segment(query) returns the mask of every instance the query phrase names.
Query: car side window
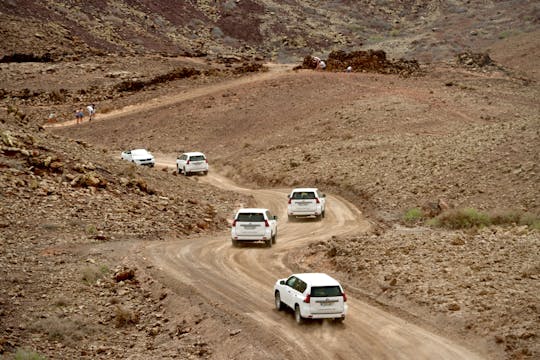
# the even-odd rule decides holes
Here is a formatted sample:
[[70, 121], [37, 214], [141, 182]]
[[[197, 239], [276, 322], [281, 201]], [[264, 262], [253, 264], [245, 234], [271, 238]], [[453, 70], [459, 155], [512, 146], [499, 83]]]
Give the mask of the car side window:
[[307, 284], [303, 281], [299, 279], [298, 280], [295, 284], [295, 290], [300, 291], [298, 292], [302, 293], [306, 290], [307, 286]]
[[295, 283], [297, 282], [297, 278], [293, 276], [291, 277], [286, 281], [286, 285], [292, 288], [295, 288]]

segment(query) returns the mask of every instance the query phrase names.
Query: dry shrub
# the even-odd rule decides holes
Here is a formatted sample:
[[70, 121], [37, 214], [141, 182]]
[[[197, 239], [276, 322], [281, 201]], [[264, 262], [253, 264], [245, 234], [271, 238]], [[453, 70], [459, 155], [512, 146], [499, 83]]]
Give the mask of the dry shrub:
[[84, 282], [89, 285], [95, 284], [97, 280], [101, 279], [107, 274], [108, 270], [108, 268], [104, 266], [91, 265], [84, 267], [81, 271], [82, 275], [81, 277]]
[[489, 226], [491, 223], [489, 216], [485, 214], [481, 213], [474, 209], [470, 208], [463, 209], [458, 209], [450, 211], [443, 213], [436, 218], [436, 225], [446, 228], [453, 229], [463, 229], [481, 227], [485, 226]]
[[38, 353], [26, 348], [21, 348], [23, 349], [17, 349], [16, 354], [15, 352], [14, 359], [17, 360], [44, 360], [48, 359], [44, 356]]
[[137, 314], [130, 310], [118, 304], [115, 308], [115, 326], [118, 327], [123, 327], [129, 325], [137, 324], [139, 320], [139, 318]]
[[80, 342], [83, 339], [87, 336], [94, 333], [95, 329], [87, 324], [86, 321], [79, 319], [61, 318], [53, 315], [52, 317], [40, 320], [33, 324], [34, 329], [47, 335], [47, 338], [51, 341], [56, 341], [61, 342], [67, 346], [72, 347], [76, 347]]

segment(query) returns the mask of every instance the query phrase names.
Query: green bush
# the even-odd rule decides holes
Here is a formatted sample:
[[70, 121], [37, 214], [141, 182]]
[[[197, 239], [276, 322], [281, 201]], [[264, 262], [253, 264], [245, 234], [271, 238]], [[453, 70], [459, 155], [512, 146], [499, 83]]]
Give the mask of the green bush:
[[404, 213], [403, 220], [404, 222], [409, 223], [416, 222], [420, 220], [425, 216], [420, 208], [411, 208]]
[[462, 229], [478, 227], [489, 226], [491, 223], [489, 216], [485, 214], [481, 213], [474, 209], [470, 208], [464, 209], [459, 209], [446, 212], [440, 215], [436, 218], [438, 226], [446, 228], [455, 229]]
[[43, 356], [36, 352], [26, 349], [18, 349], [14, 357], [15, 360], [45, 360], [48, 359], [44, 356]]

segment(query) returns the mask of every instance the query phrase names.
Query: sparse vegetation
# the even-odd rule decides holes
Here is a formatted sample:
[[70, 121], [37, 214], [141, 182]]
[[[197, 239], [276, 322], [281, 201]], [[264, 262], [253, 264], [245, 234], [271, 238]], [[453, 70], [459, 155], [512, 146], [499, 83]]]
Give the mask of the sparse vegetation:
[[88, 235], [95, 235], [97, 233], [97, 229], [94, 224], [91, 224], [87, 225], [85, 230]]
[[42, 319], [31, 326], [35, 330], [44, 333], [50, 341], [56, 341], [61, 342], [66, 345], [72, 347], [76, 346], [80, 340], [84, 338], [85, 336], [94, 332], [94, 329], [88, 325], [85, 321], [78, 319], [73, 319], [65, 317], [52, 316], [46, 319]]
[[22, 348], [24, 349], [18, 349], [15, 354], [14, 357], [15, 360], [44, 360], [48, 358], [34, 351], [28, 349]]
[[452, 229], [463, 229], [470, 228], [487, 226], [491, 224], [489, 217], [485, 214], [480, 212], [475, 209], [471, 208], [466, 208], [464, 209], [458, 209], [449, 211], [442, 214], [436, 217], [433, 224], [437, 226]]
[[406, 211], [403, 217], [403, 221], [407, 223], [412, 223], [416, 222], [420, 220], [424, 217], [424, 215], [421, 209], [416, 207], [410, 209]]
[[138, 318], [137, 314], [130, 310], [120, 305], [116, 305], [115, 310], [115, 323], [117, 327], [123, 327], [131, 324], [135, 324], [138, 323]]
[[102, 266], [92, 265], [91, 266], [87, 266], [82, 269], [82, 279], [86, 284], [90, 285], [95, 284], [97, 280], [102, 279], [109, 271], [108, 267], [103, 265]]
[[428, 220], [427, 225], [452, 229], [462, 229], [480, 227], [494, 225], [525, 225], [537, 230], [540, 229], [540, 218], [536, 215], [528, 213], [524, 213], [517, 211], [495, 212], [489, 214], [480, 212], [477, 209], [468, 208], [464, 209], [459, 209], [446, 212], [432, 219]]

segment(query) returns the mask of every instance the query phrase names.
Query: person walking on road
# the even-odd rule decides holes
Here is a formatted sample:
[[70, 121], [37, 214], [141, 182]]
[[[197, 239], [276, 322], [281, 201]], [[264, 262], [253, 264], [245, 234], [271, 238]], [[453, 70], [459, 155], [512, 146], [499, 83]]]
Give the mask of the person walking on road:
[[91, 121], [92, 120], [95, 113], [95, 105], [93, 104], [91, 104], [87, 106], [87, 110], [89, 115], [89, 121]]
[[77, 125], [78, 124], [82, 123], [84, 115], [82, 108], [79, 108], [79, 109], [75, 111], [76, 121]]

